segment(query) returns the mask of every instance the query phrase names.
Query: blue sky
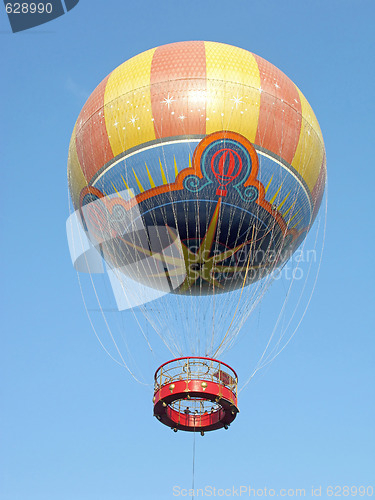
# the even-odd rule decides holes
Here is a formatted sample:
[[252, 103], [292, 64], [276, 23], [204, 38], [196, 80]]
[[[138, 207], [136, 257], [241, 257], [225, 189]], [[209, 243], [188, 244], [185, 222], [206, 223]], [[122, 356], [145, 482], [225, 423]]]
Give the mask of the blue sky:
[[[0, 498], [6, 500], [167, 500], [174, 497], [172, 487], [191, 488], [193, 436], [181, 433], [175, 434], [152, 418], [151, 389], [140, 386], [100, 348], [84, 310], [75, 272], [71, 265], [65, 232], [68, 204], [66, 167], [69, 138], [79, 112], [90, 92], [114, 68], [133, 55], [152, 47], [179, 40], [202, 39], [234, 44], [260, 55], [284, 71], [303, 91], [317, 115], [326, 144], [329, 181], [327, 232], [323, 260], [316, 290], [307, 313], [296, 336], [278, 359], [241, 393], [240, 414], [228, 432], [219, 431], [196, 437], [195, 487], [231, 488], [247, 485], [257, 488], [305, 488], [307, 497], [312, 488], [322, 486], [322, 499], [328, 486], [375, 486], [375, 456], [374, 283], [373, 250], [375, 241], [372, 220], [374, 81], [374, 3], [370, 1], [299, 1], [208, 0], [145, 2], [82, 0], [71, 12], [48, 24], [13, 35], [4, 11], [0, 13], [2, 111], [1, 115], [2, 157], [1, 236], [2, 242], [2, 348], [0, 354]], [[228, 358], [245, 378], [247, 374], [246, 336]], [[137, 327], [129, 315], [129, 329]], [[146, 366], [147, 374], [157, 367]]]

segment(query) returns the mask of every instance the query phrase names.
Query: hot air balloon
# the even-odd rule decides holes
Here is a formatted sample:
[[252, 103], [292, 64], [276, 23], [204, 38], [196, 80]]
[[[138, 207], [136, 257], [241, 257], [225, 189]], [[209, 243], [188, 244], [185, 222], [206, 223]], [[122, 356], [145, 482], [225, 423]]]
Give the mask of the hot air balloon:
[[175, 430], [203, 432], [229, 426], [237, 414], [237, 374], [230, 366], [218, 359], [232, 345], [245, 321], [269, 287], [275, 269], [281, 269], [304, 240], [317, 215], [325, 188], [326, 172], [325, 148], [317, 119], [303, 94], [287, 76], [269, 62], [246, 50], [215, 42], [193, 41], [174, 43], [149, 50], [123, 63], [105, 78], [92, 93], [78, 116], [69, 146], [68, 181], [74, 212], [69, 218], [67, 227], [70, 250], [76, 270], [91, 274], [106, 272], [118, 310], [140, 310], [174, 358], [156, 369], [154, 384], [154, 414], [158, 420]]

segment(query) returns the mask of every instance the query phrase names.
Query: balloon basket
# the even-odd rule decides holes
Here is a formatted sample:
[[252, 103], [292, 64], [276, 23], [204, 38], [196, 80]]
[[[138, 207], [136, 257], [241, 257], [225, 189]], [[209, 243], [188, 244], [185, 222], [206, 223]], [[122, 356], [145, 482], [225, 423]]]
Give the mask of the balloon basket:
[[237, 407], [237, 390], [238, 378], [236, 372], [228, 365], [215, 359], [204, 357], [184, 357], [169, 361], [160, 366], [155, 372], [154, 401], [154, 416], [162, 423], [177, 432], [178, 430], [203, 433], [222, 428], [227, 429], [236, 417], [239, 411]]

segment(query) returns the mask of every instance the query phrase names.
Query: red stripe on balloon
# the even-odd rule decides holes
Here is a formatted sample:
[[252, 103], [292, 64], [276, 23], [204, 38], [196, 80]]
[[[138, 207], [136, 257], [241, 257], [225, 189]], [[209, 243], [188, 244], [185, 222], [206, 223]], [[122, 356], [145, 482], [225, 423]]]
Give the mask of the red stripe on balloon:
[[151, 101], [155, 132], [156, 138], [193, 134], [205, 134], [206, 130], [206, 58], [204, 42], [199, 41], [175, 43], [159, 47], [155, 51], [151, 66]]
[[97, 87], [86, 102], [77, 120], [76, 139], [76, 143], [78, 156], [81, 167], [87, 181], [90, 182], [91, 179], [100, 168], [113, 158], [113, 154], [111, 146], [109, 142], [108, 135], [105, 123], [104, 110], [104, 97], [107, 81], [110, 75], [108, 75]]
[[299, 141], [301, 126], [301, 105], [299, 95], [296, 87], [292, 81], [281, 71], [261, 57], [254, 55], [257, 62], [260, 74], [260, 82], [261, 90], [258, 126], [255, 143], [280, 156], [290, 164], [292, 161]]

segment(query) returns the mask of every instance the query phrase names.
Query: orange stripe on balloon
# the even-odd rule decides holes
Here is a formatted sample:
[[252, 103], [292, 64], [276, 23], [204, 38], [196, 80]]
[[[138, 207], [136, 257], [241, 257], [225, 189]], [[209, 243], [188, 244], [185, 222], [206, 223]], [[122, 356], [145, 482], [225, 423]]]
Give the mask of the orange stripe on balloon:
[[76, 144], [79, 161], [83, 172], [88, 183], [100, 168], [113, 158], [113, 153], [109, 141], [105, 123], [104, 112], [104, 94], [107, 81], [110, 75], [108, 75], [97, 87], [86, 102], [77, 120]]
[[259, 120], [255, 143], [276, 154], [285, 159], [288, 163], [292, 162], [297, 146], [299, 139], [301, 124], [301, 105], [297, 88], [287, 76], [273, 65], [257, 55], [254, 56], [259, 67], [261, 90]]
[[154, 54], [151, 67], [151, 100], [156, 138], [193, 134], [205, 134], [206, 128], [206, 58], [204, 42], [198, 41], [176, 43], [158, 47]]
[[79, 196], [81, 191], [87, 184], [86, 178], [85, 178], [80, 165], [76, 148], [76, 127], [75, 125], [70, 142], [69, 148], [68, 163], [68, 180], [69, 188], [71, 195], [73, 203], [75, 209], [79, 209]]

